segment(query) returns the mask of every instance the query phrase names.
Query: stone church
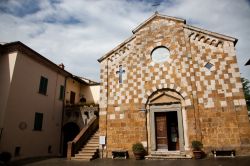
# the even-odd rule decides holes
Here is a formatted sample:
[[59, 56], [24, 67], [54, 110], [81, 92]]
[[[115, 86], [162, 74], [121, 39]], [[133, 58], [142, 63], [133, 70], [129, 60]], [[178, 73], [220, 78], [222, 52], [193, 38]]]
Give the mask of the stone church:
[[190, 153], [191, 149], [191, 141], [198, 140], [202, 142], [206, 153], [210, 153], [214, 149], [235, 149], [237, 155], [245, 155], [250, 153], [250, 127], [239, 70], [236, 57], [235, 46], [238, 39], [188, 25], [184, 19], [162, 15], [156, 12], [156, 13], [133, 30], [133, 35], [122, 43], [99, 59], [101, 70], [100, 111], [100, 136], [105, 136], [105, 144], [103, 147], [103, 153], [104, 157], [111, 157], [113, 150], [127, 150], [132, 155], [132, 144], [140, 142], [144, 145], [149, 155], [159, 151], [169, 153], [173, 152]]

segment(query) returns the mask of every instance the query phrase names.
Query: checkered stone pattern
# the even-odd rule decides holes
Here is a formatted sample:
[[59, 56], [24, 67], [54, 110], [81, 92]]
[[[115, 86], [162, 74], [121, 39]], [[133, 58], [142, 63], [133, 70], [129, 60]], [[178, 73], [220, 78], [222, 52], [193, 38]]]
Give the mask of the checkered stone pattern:
[[[182, 110], [186, 115], [186, 120], [182, 123], [187, 125], [185, 131], [189, 142], [196, 139], [202, 138], [205, 147], [215, 147], [231, 145], [235, 146], [239, 146], [240, 142], [250, 142], [250, 136], [244, 133], [250, 133], [249, 124], [242, 87], [239, 70], [237, 64], [234, 46], [232, 42], [210, 35], [213, 33], [205, 33], [189, 28], [182, 22], [156, 17], [138, 30], [128, 41], [123, 43], [111, 52], [101, 63], [100, 133], [107, 136], [107, 149], [104, 150], [110, 155], [112, 150], [122, 149], [125, 150], [131, 149], [132, 144], [136, 142], [147, 142], [147, 134], [150, 136], [145, 127], [146, 122], [145, 111], [141, 111], [148, 107], [148, 102], [155, 93], [167, 91], [173, 92], [181, 97], [181, 104]], [[158, 63], [153, 62], [151, 56], [152, 51], [159, 46], [164, 46], [168, 48], [170, 52], [170, 56], [168, 60], [164, 62]], [[119, 72], [120, 65], [122, 68], [122, 83], [119, 83]], [[208, 63], [213, 65], [209, 69], [205, 67]]]
[[99, 104], [100, 108], [106, 108], [107, 106], [107, 68], [106, 61], [102, 61], [100, 65], [101, 70], [100, 71], [100, 82], [101, 80], [100, 89], [100, 100]]
[[[150, 27], [145, 27], [136, 34], [136, 38], [131, 41], [129, 49], [125, 51], [118, 50], [111, 55], [111, 60], [108, 60], [108, 85], [109, 95], [108, 104], [112, 105], [116, 105], [134, 103], [146, 103], [149, 96], [158, 89], [169, 88], [177, 88], [178, 92], [186, 96], [181, 96], [189, 101], [186, 93], [191, 93], [192, 87], [190, 84], [190, 78], [189, 56], [185, 44], [185, 40], [183, 28], [173, 21], [159, 20], [155, 20]], [[171, 57], [165, 62], [160, 64], [152, 62], [151, 55], [152, 50], [158, 46], [165, 46], [170, 49]], [[119, 75], [117, 72], [119, 69], [119, 65], [126, 72], [122, 74], [123, 82], [119, 85]], [[149, 33], [153, 34], [145, 40], [145, 38]], [[164, 29], [164, 33], [157, 33], [163, 29]], [[171, 36], [175, 36], [171, 33], [177, 34], [174, 38]], [[155, 32], [158, 35], [154, 36]]]
[[[193, 67], [194, 78], [192, 80], [195, 84], [197, 89], [198, 101], [199, 104], [206, 109], [221, 110], [223, 106], [223, 110], [229, 110], [232, 108], [227, 108], [227, 106], [231, 106], [233, 101], [234, 106], [246, 105], [242, 91], [242, 84], [240, 78], [239, 68], [238, 68], [234, 46], [232, 42], [227, 41], [223, 41], [216, 40], [211, 36], [199, 33], [198, 36], [196, 33], [186, 29], [186, 37], [190, 42], [191, 47], [190, 48], [193, 55], [194, 62]], [[204, 66], [208, 63], [211, 63], [213, 66], [209, 69]], [[209, 41], [214, 41], [214, 43], [208, 42]]]

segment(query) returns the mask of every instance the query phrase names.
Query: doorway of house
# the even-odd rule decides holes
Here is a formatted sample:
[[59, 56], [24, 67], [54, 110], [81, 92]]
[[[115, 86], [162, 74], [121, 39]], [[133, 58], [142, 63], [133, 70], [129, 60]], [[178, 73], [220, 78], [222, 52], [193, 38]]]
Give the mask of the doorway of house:
[[76, 96], [75, 92], [71, 91], [70, 94], [70, 104], [75, 104], [75, 96]]
[[178, 125], [177, 111], [169, 111], [167, 112], [155, 112], [155, 127], [156, 142], [156, 146], [157, 150], [162, 150], [175, 151], [180, 150], [179, 146], [179, 142]]
[[70, 122], [66, 124], [65, 124], [63, 128], [63, 157], [66, 157], [67, 155], [67, 144], [68, 142], [73, 140], [80, 131], [80, 130], [79, 126], [75, 123], [74, 122]]

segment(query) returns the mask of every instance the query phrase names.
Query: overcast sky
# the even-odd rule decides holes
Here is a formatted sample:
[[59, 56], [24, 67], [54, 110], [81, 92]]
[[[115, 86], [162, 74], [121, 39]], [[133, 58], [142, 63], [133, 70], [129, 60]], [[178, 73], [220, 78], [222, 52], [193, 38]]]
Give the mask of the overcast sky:
[[94, 80], [99, 81], [99, 64], [96, 60], [132, 35], [132, 30], [149, 17], [157, 10], [162, 14], [186, 19], [188, 24], [230, 36], [239, 39], [236, 48], [238, 62], [242, 75], [250, 80], [250, 66], [243, 66], [250, 57], [250, 0], [0, 0], [0, 42], [5, 42], [20, 41], [27, 45], [47, 58], [57, 64], [62, 63], [66, 66], [66, 70], [76, 75], [86, 77]]

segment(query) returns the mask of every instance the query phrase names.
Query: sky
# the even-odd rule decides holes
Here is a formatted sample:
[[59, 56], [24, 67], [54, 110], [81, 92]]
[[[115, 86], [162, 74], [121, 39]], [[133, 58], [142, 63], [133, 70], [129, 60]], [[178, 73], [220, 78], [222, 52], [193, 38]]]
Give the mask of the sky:
[[20, 41], [44, 56], [56, 64], [64, 63], [66, 70], [76, 75], [99, 81], [100, 68], [97, 59], [105, 54], [132, 35], [132, 31], [141, 23], [151, 16], [157, 11], [161, 14], [182, 18], [186, 20], [187, 24], [234, 37], [238, 39], [236, 47], [237, 60], [240, 68], [241, 76], [250, 80], [250, 66], [243, 66], [250, 57], [250, 0], [152, 0], [0, 0], [0, 42], [5, 43], [7, 42]]

